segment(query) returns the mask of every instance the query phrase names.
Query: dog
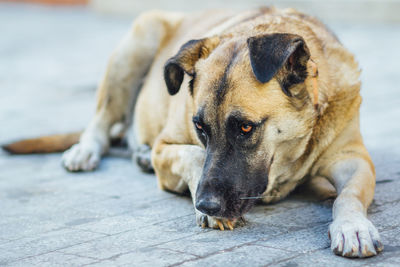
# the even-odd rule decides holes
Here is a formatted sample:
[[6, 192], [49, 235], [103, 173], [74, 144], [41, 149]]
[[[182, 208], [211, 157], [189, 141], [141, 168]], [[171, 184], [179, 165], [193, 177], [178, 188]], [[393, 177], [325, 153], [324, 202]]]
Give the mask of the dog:
[[375, 185], [375, 172], [373, 163], [363, 143], [359, 128], [360, 87], [359, 68], [352, 54], [344, 48], [335, 35], [316, 19], [292, 9], [261, 8], [244, 12], [217, 10], [187, 15], [173, 12], [151, 11], [139, 16], [111, 56], [103, 79], [98, 89], [96, 114], [82, 134], [52, 136], [10, 144], [3, 148], [13, 153], [50, 152], [64, 150], [74, 144], [63, 156], [63, 164], [68, 171], [92, 171], [99, 165], [101, 156], [108, 152], [112, 138], [125, 135], [134, 151], [133, 158], [144, 171], [155, 171], [160, 189], [181, 193], [189, 190], [193, 200], [197, 222], [200, 226], [221, 229], [232, 229], [243, 223], [242, 217], [258, 199], [270, 204], [283, 198], [301, 184], [306, 184], [317, 196], [337, 195], [333, 208], [333, 221], [329, 227], [332, 252], [347, 257], [370, 257], [384, 250], [378, 231], [367, 218], [367, 209], [373, 198]]

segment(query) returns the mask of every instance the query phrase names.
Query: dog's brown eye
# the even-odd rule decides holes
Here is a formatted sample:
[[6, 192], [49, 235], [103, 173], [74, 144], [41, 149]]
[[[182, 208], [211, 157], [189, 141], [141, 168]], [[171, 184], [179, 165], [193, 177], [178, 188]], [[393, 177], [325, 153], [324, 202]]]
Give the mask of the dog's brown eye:
[[251, 132], [251, 131], [253, 128], [253, 126], [246, 124], [245, 124], [241, 126], [241, 130], [243, 133], [247, 133]]
[[197, 129], [201, 130], [204, 128], [197, 122], [196, 121], [195, 125]]

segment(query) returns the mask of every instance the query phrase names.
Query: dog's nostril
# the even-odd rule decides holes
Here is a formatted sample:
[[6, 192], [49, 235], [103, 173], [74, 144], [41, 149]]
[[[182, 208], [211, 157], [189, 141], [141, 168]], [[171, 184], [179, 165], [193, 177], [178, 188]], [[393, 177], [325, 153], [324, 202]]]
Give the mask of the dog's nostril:
[[221, 206], [220, 202], [213, 201], [206, 199], [202, 199], [198, 201], [196, 201], [196, 209], [203, 213], [204, 213], [211, 216], [216, 215], [221, 210]]

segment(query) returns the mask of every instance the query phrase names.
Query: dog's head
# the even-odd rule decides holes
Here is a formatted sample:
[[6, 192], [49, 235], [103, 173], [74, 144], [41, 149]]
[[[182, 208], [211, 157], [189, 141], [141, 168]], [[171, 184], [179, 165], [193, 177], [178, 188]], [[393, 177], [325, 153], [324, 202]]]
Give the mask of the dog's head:
[[176, 94], [180, 89], [185, 73], [192, 77], [188, 87], [193, 99], [193, 127], [206, 151], [206, 157], [202, 175], [196, 194], [196, 209], [211, 216], [230, 218], [237, 218], [249, 209], [255, 201], [250, 197], [258, 197], [267, 189], [270, 168], [288, 168], [305, 152], [311, 133], [316, 114], [306, 82], [310, 54], [304, 39], [298, 35], [277, 33], [245, 38], [232, 38], [214, 37], [198, 40], [193, 40], [183, 45], [177, 55], [168, 60], [165, 66], [164, 76], [170, 95]]

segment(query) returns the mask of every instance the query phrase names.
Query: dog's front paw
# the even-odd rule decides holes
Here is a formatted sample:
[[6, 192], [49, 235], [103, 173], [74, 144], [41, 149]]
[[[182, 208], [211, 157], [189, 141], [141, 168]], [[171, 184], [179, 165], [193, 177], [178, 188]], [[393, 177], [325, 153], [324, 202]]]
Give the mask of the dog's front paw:
[[196, 220], [197, 224], [203, 228], [207, 228], [220, 229], [222, 232], [226, 229], [232, 230], [236, 227], [242, 226], [246, 223], [245, 222], [244, 218], [242, 217], [236, 219], [232, 219], [218, 218], [206, 215], [196, 210]]
[[74, 145], [68, 150], [64, 152], [62, 159], [62, 163], [65, 168], [69, 171], [91, 171], [95, 169], [99, 164], [102, 153], [102, 146], [94, 142], [89, 143], [79, 143]]
[[368, 219], [361, 215], [357, 216], [350, 216], [347, 218], [338, 218], [333, 221], [329, 228], [329, 236], [331, 240], [331, 248], [334, 253], [346, 257], [360, 257], [360, 258], [373, 256], [383, 250], [383, 244], [381, 243], [379, 234], [377, 230], [374, 226]]

